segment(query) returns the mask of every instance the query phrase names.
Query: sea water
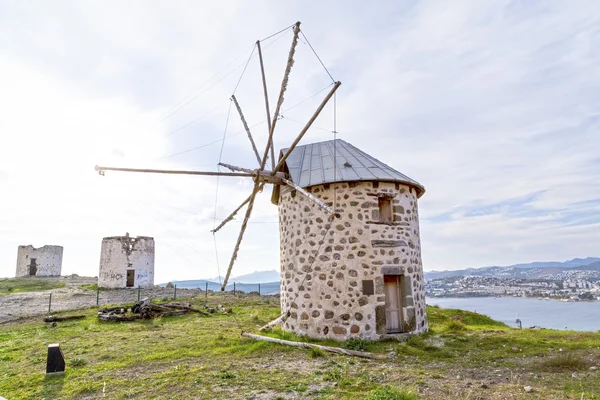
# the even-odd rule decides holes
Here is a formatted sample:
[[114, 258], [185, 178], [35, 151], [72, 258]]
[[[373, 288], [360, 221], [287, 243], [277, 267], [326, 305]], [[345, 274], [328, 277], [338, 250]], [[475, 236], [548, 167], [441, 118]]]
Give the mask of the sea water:
[[520, 319], [524, 328], [534, 326], [561, 330], [600, 331], [600, 301], [586, 302], [566, 302], [554, 300], [547, 300], [523, 298], [502, 297], [498, 298], [492, 297], [474, 297], [470, 298], [427, 298], [427, 305], [437, 305], [443, 308], [455, 308], [485, 314], [495, 320], [503, 322], [512, 327], [517, 327], [516, 318]]

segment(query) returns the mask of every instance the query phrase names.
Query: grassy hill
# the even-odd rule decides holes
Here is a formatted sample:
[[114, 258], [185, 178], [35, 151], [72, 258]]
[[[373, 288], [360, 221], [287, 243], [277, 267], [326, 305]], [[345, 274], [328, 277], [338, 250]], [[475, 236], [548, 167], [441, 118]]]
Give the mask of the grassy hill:
[[[124, 323], [98, 322], [94, 308], [86, 312], [87, 319], [61, 323], [53, 328], [37, 318], [0, 326], [0, 395], [12, 400], [33, 398], [180, 399], [289, 399], [304, 398], [327, 399], [579, 399], [600, 399], [600, 372], [589, 367], [600, 366], [600, 333], [590, 333], [544, 330], [514, 329], [480, 314], [428, 307], [431, 333], [412, 337], [405, 344], [395, 341], [373, 342], [355, 340], [344, 343], [330, 341], [318, 342], [390, 355], [388, 360], [377, 361], [293, 348], [240, 337], [240, 331], [257, 332], [257, 327], [279, 316], [279, 304], [276, 298], [249, 296], [236, 297], [219, 294], [208, 298], [209, 304], [221, 304], [233, 307], [233, 314], [193, 315]], [[67, 372], [62, 376], [44, 377], [46, 348], [49, 343], [60, 343], [67, 362]], [[269, 335], [292, 340], [299, 340], [294, 336], [276, 329]], [[191, 302], [199, 305], [204, 304], [204, 297]], [[532, 386], [532, 392], [526, 392], [523, 386]]]
[[0, 278], [0, 295], [4, 295], [12, 293], [27, 292], [31, 292], [47, 290], [58, 288], [67, 286], [62, 282], [49, 280], [45, 280], [37, 278]]

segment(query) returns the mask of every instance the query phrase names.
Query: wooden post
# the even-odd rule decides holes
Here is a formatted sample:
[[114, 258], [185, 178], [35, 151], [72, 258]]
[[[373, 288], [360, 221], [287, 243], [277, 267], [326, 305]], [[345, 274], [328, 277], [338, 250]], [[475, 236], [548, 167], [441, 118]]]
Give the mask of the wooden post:
[[99, 287], [97, 287], [97, 291], [96, 302], [96, 306], [99, 306]]
[[235, 297], [236, 291], [236, 283], [234, 280], [233, 286], [234, 285], [233, 290], [233, 294]]
[[48, 314], [52, 313], [51, 312], [52, 295], [52, 294], [51, 292], [49, 295], [49, 299]]
[[260, 283], [258, 283], [258, 293], [259, 297], [261, 294], [261, 290]]
[[344, 349], [336, 347], [326, 346], [302, 342], [296, 342], [258, 335], [242, 332], [242, 336], [248, 337], [256, 340], [282, 344], [299, 348], [314, 348], [334, 353], [354, 356], [366, 358], [384, 360], [388, 358], [387, 355], [381, 354], [376, 354], [368, 352], [359, 351]]
[[141, 288], [139, 284], [138, 286], [138, 293], [137, 300], [139, 303], [140, 299], [141, 293]]
[[173, 299], [176, 300], [177, 291], [177, 287], [175, 283], [174, 288], [174, 294]]
[[208, 293], [208, 282], [205, 282], [205, 299], [207, 299]]

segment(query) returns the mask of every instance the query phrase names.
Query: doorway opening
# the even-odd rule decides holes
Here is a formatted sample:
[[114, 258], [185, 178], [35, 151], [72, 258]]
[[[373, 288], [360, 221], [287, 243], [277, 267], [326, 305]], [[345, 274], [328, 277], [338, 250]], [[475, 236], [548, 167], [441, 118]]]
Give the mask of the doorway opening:
[[135, 272], [136, 271], [132, 269], [128, 269], [127, 272], [127, 276], [126, 287], [134, 287]]
[[402, 302], [402, 286], [404, 279], [404, 275], [384, 275], [385, 304], [386, 314], [386, 333], [402, 333], [404, 325], [403, 321]]
[[36, 258], [31, 258], [30, 260], [30, 264], [28, 265], [29, 269], [29, 276], [35, 276], [37, 272], [37, 269]]

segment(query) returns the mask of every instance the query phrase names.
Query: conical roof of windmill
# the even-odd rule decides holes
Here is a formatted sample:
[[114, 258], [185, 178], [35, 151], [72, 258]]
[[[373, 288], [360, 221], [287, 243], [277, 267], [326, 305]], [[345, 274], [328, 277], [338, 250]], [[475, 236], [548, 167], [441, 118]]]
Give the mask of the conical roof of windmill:
[[[422, 196], [425, 190], [421, 184], [347, 142], [340, 139], [332, 140], [297, 146], [287, 159], [283, 170], [289, 174], [293, 183], [304, 188], [321, 184], [346, 181], [373, 181], [396, 182], [410, 185], [416, 189], [418, 197]], [[279, 185], [275, 185], [272, 200], [276, 205], [279, 197]], [[289, 149], [281, 149], [279, 158]]]

